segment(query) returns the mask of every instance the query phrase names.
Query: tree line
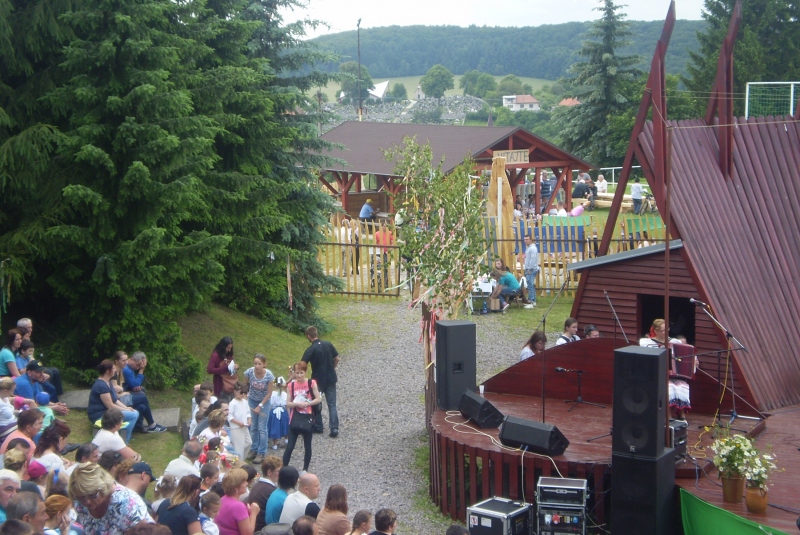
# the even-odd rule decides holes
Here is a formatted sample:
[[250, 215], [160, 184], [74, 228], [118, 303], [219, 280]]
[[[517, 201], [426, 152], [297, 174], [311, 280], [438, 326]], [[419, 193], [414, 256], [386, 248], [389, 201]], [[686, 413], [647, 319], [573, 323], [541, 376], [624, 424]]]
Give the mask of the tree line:
[[[88, 0], [78, 3], [41, 0], [0, 0], [0, 272], [4, 327], [22, 316], [33, 317], [52, 337], [48, 361], [92, 374], [95, 363], [119, 349], [145, 351], [150, 358], [152, 386], [191, 383], [199, 369], [181, 345], [177, 319], [214, 301], [296, 331], [316, 322], [314, 293], [332, 283], [315, 259], [318, 229], [331, 209], [331, 198], [317, 188], [312, 170], [323, 163], [316, 153], [325, 147], [316, 135], [317, 109], [305, 95], [330, 77], [313, 66], [334, 59], [301, 41], [305, 26], [284, 23], [279, 11], [296, 0], [252, 0], [248, 3], [189, 0]], [[292, 296], [287, 292], [287, 269], [294, 280]]]
[[[419, 75], [428, 71], [433, 65], [441, 64], [453, 73], [460, 74], [473, 70], [501, 76], [511, 73], [516, 75], [554, 80], [566, 75], [590, 29], [592, 22], [572, 22], [562, 24], [531, 27], [496, 27], [416, 26], [369, 28], [361, 29], [361, 66], [367, 66], [373, 77], [382, 78]], [[685, 66], [691, 52], [700, 48], [695, 34], [707, 27], [704, 21], [677, 20], [667, 55], [668, 73], [685, 74]], [[650, 58], [663, 26], [663, 21], [632, 21], [630, 29], [632, 34], [630, 43], [619, 51], [624, 54]], [[316, 37], [312, 42], [324, 50], [331, 50], [345, 61], [357, 58], [357, 38], [354, 30]], [[332, 62], [323, 67], [332, 73], [338, 71], [338, 63]], [[644, 61], [638, 65], [641, 69], [646, 66]]]

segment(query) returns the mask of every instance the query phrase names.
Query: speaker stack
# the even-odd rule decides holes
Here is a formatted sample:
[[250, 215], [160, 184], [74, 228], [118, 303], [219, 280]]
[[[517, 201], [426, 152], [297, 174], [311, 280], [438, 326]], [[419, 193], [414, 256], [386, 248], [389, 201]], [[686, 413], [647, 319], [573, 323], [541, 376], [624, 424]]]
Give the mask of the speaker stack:
[[436, 322], [436, 370], [435, 374], [436, 382], [437, 404], [439, 408], [446, 411], [459, 409], [460, 400], [466, 390], [475, 391], [476, 387], [476, 324], [468, 321], [446, 321]]
[[667, 351], [662, 348], [649, 348], [633, 346], [616, 350], [614, 356], [614, 391], [613, 406], [611, 524], [614, 535], [643, 534], [666, 535], [671, 533], [675, 467], [674, 450], [664, 447], [667, 403]]

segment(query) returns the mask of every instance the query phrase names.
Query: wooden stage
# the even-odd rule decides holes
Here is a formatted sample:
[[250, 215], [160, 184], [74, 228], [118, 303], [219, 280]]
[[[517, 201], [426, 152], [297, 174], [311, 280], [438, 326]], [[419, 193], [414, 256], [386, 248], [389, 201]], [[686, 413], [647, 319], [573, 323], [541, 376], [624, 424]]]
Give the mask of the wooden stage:
[[[467, 506], [497, 495], [534, 504], [536, 484], [540, 476], [587, 479], [590, 492], [587, 527], [600, 526], [606, 529], [611, 510], [612, 443], [611, 435], [588, 442], [592, 438], [609, 433], [612, 426], [613, 362], [613, 342], [603, 340], [593, 358], [578, 354], [579, 347], [588, 348], [590, 344], [574, 343], [552, 351], [546, 363], [546, 393], [544, 422], [557, 426], [570, 443], [563, 455], [553, 458], [520, 451], [502, 446], [498, 439], [498, 429], [480, 429], [469, 423], [458, 413], [435, 409], [430, 414], [430, 497], [440, 510], [454, 519], [465, 521]], [[796, 497], [800, 482], [800, 405], [777, 411], [766, 420], [738, 418], [731, 427], [752, 436], [758, 436], [757, 446], [772, 445], [780, 467], [787, 470], [774, 475], [769, 500], [773, 506], [764, 516], [750, 515], [743, 504], [722, 504], [721, 488], [712, 461], [714, 410], [688, 413], [688, 461], [676, 464], [676, 498], [678, 486], [706, 501], [753, 521], [791, 533], [797, 533], [795, 523], [800, 512]], [[530, 359], [514, 365], [485, 382], [485, 396], [501, 413], [542, 422], [541, 379], [542, 362]], [[578, 395], [575, 373], [554, 373], [557, 367], [584, 368], [582, 395], [584, 400], [602, 404], [604, 408], [583, 404], [575, 406], [564, 401]], [[731, 410], [723, 403], [722, 414], [727, 415]]]

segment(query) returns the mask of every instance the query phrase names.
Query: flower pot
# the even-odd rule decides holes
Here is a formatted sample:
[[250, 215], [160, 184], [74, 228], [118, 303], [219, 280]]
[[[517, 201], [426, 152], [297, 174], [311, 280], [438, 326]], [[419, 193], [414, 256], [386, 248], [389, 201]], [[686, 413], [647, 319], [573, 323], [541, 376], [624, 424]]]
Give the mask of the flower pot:
[[723, 491], [723, 501], [727, 503], [741, 503], [744, 492], [745, 480], [742, 476], [736, 477], [728, 477], [723, 475], [721, 476]]
[[746, 490], [745, 503], [749, 512], [757, 514], [765, 514], [767, 509], [768, 503], [767, 495], [768, 495], [767, 490], [757, 487], [748, 487]]

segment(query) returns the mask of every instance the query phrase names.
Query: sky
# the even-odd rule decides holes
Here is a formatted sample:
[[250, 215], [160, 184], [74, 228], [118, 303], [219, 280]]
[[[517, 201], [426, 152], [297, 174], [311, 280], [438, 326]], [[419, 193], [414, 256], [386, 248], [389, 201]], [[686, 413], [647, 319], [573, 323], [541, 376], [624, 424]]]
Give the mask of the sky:
[[[488, 2], [481, 0], [407, 0], [400, 2], [389, 2], [385, 0], [305, 0], [309, 3], [305, 10], [284, 13], [284, 21], [288, 22], [308, 17], [328, 22], [330, 28], [319, 28], [308, 36], [313, 37], [324, 34], [355, 30], [358, 19], [362, 20], [361, 29], [394, 25], [405, 26], [409, 25], [504, 26], [533, 26], [579, 21], [596, 20], [601, 15], [593, 9], [603, 4], [600, 0], [495, 0]], [[617, 4], [628, 5], [622, 8], [628, 20], [664, 20], [669, 7], [669, 0], [617, 0]], [[678, 19], [701, 20], [702, 0], [676, 0], [676, 15]]]

